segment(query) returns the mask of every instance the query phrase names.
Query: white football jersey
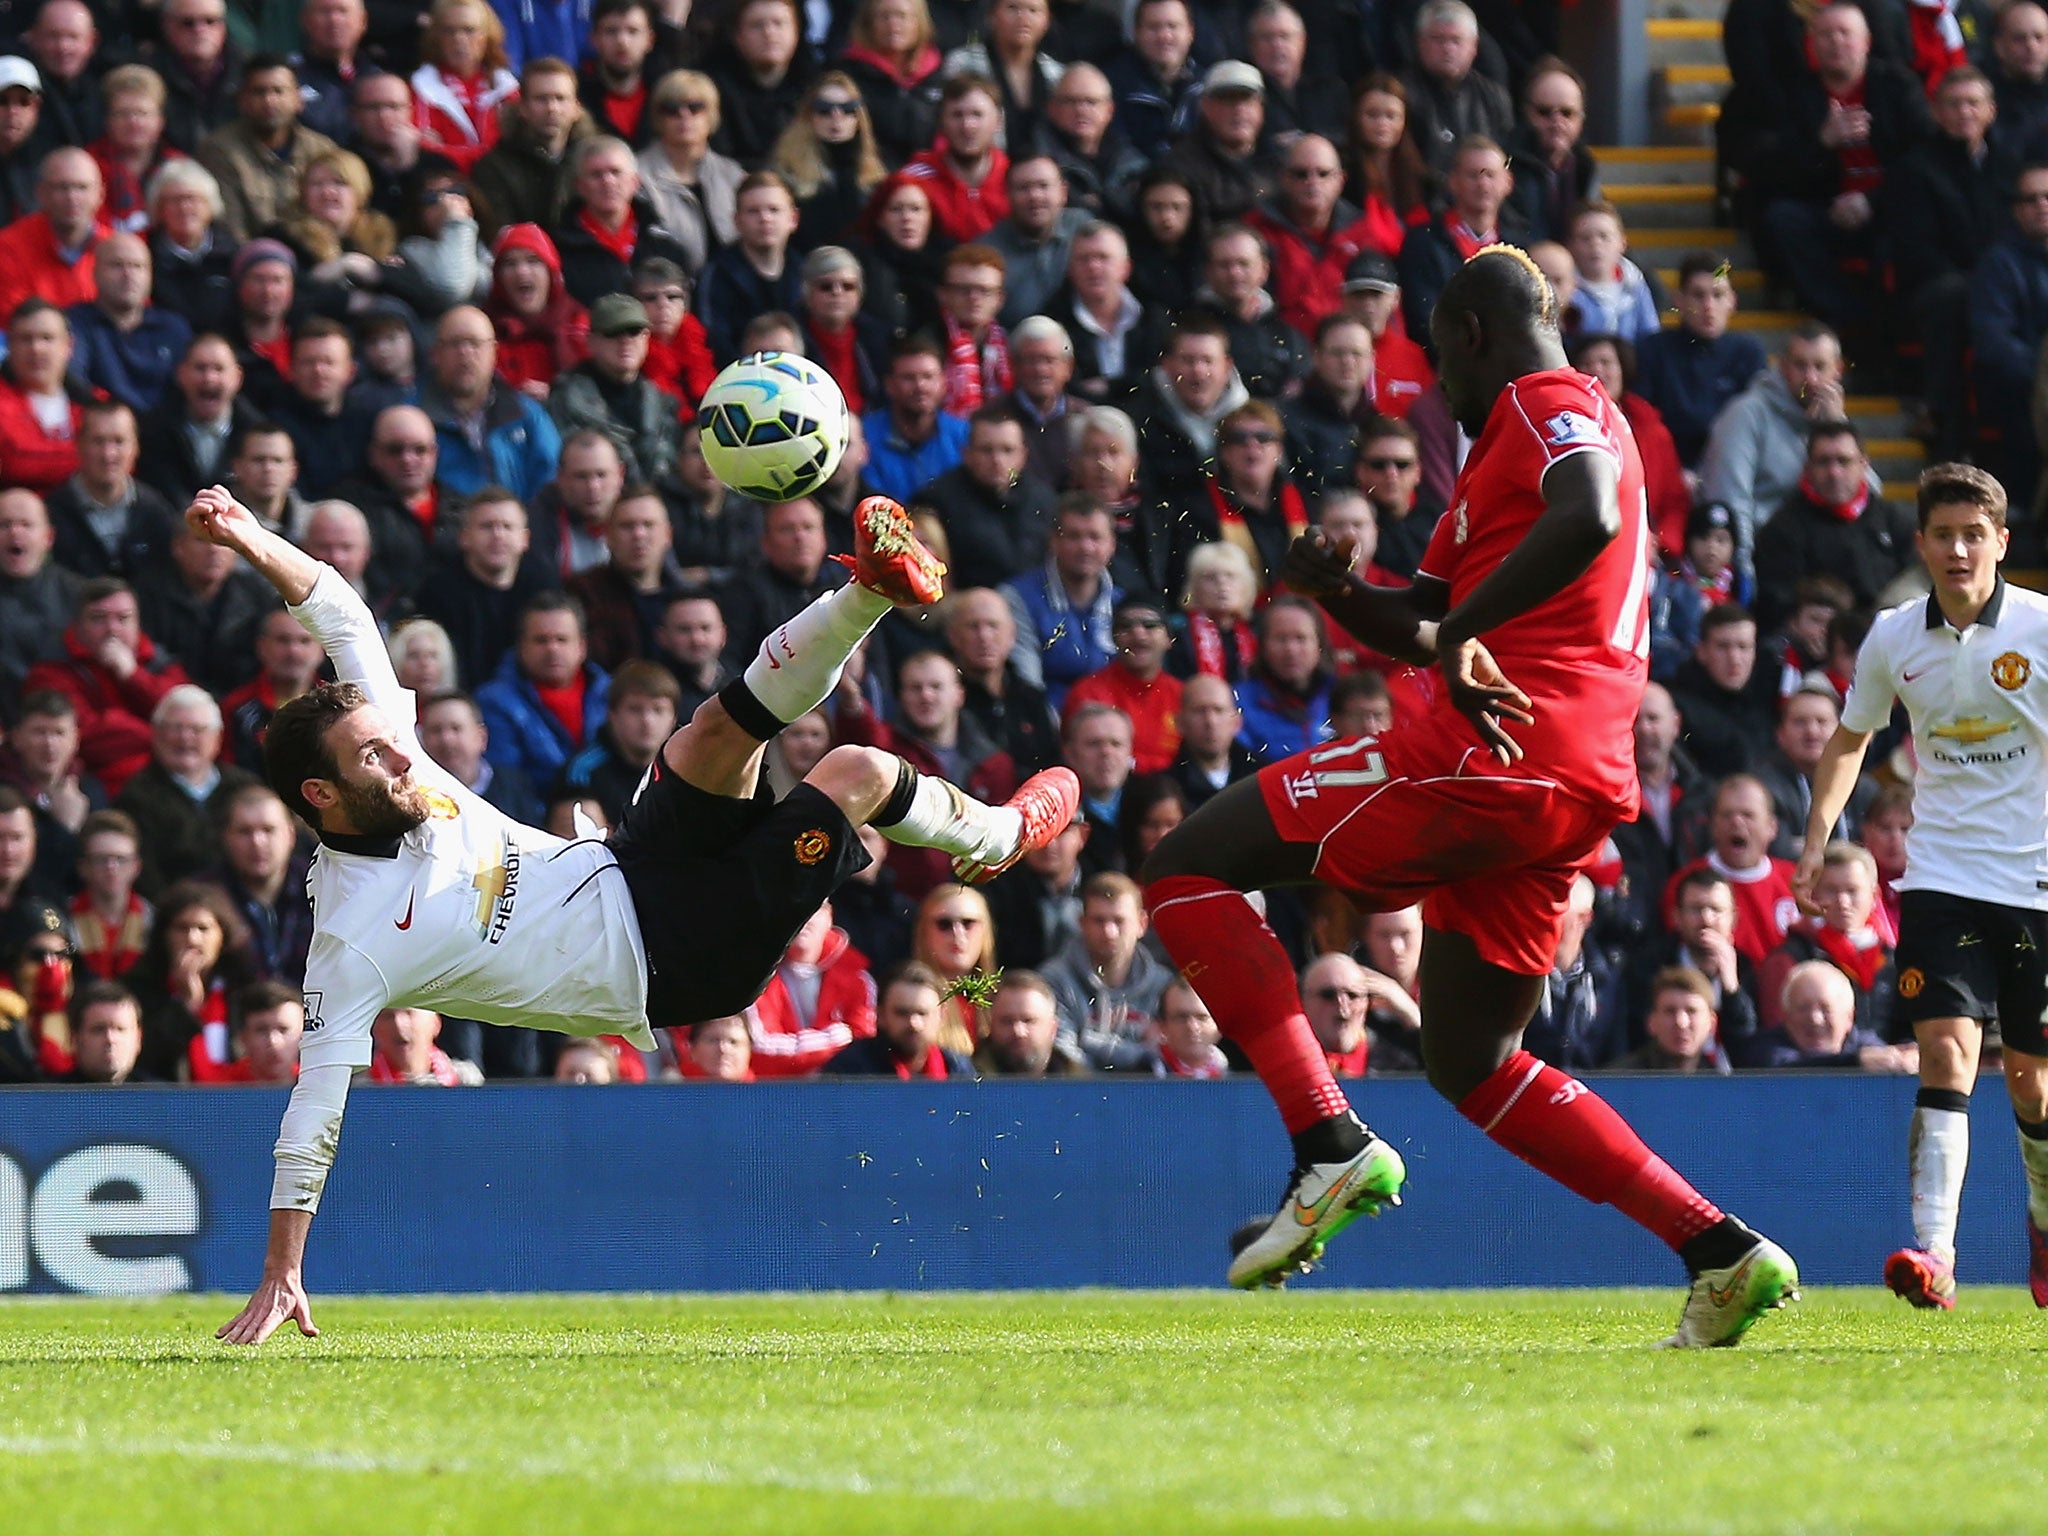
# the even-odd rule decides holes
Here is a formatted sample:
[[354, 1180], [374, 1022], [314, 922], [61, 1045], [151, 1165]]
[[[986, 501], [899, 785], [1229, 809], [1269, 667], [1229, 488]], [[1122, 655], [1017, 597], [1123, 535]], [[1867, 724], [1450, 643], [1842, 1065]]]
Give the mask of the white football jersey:
[[1872, 732], [1886, 724], [1896, 698], [1909, 713], [1918, 765], [1903, 890], [1935, 891], [2019, 908], [2048, 909], [2048, 599], [2000, 580], [1977, 622], [1959, 632], [1947, 622], [1932, 594], [1879, 614], [1859, 654], [1842, 724], [1851, 731]]
[[384, 1007], [412, 1006], [460, 1017], [580, 1035], [623, 1034], [645, 1049], [654, 1048], [646, 1021], [647, 965], [638, 918], [624, 878], [606, 844], [595, 840], [567, 841], [508, 818], [434, 763], [417, 741], [414, 696], [399, 684], [372, 617], [351, 585], [325, 568], [306, 602], [290, 610], [324, 645], [340, 680], [358, 683], [396, 726], [396, 737], [434, 808], [424, 824], [374, 852], [352, 839], [324, 838], [307, 879], [316, 921], [305, 981], [306, 1027], [301, 1064], [370, 1064], [370, 1024]]

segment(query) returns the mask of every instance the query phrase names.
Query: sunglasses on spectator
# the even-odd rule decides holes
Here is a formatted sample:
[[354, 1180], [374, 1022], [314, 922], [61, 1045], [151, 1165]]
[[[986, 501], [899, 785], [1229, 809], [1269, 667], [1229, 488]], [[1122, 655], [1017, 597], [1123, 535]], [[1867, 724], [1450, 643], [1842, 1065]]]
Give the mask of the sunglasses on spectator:
[[1402, 457], [1369, 457], [1364, 462], [1372, 469], [1384, 472], [1412, 470], [1417, 467], [1417, 459]]
[[1257, 430], [1238, 430], [1225, 434], [1224, 441], [1229, 446], [1270, 445], [1280, 441], [1278, 434], [1266, 429]]
[[709, 102], [694, 98], [683, 98], [666, 101], [660, 104], [660, 109], [665, 116], [697, 115], [709, 111]]
[[858, 115], [859, 103], [850, 100], [821, 98], [813, 101], [810, 111], [819, 115], [852, 117]]
[[933, 918], [933, 926], [945, 931], [970, 930], [982, 926], [982, 920], [977, 917], [972, 917], [941, 915]]

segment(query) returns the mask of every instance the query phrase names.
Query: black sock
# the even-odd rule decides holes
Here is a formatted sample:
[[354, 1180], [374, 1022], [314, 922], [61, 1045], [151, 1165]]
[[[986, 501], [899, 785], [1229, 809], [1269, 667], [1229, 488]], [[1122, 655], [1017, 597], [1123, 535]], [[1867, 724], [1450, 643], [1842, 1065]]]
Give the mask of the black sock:
[[2038, 1122], [2031, 1122], [2019, 1116], [2015, 1113], [2016, 1122], [2021, 1134], [2031, 1140], [2048, 1141], [2048, 1121]]
[[1724, 1268], [1737, 1262], [1758, 1240], [1758, 1235], [1735, 1218], [1724, 1215], [1720, 1221], [1681, 1246], [1678, 1252], [1690, 1275], [1697, 1277], [1703, 1270]]
[[1354, 1156], [1365, 1147], [1370, 1132], [1353, 1112], [1348, 1111], [1320, 1121], [1293, 1135], [1292, 1140], [1297, 1166], [1344, 1161]]
[[919, 775], [916, 769], [906, 760], [899, 759], [899, 775], [897, 783], [888, 800], [870, 819], [870, 824], [880, 828], [897, 825], [909, 814], [916, 796]]
[[764, 742], [774, 739], [787, 725], [773, 714], [746, 684], [743, 678], [736, 678], [721, 688], [717, 696], [729, 717], [746, 733]]
[[1921, 1087], [1917, 1092], [1915, 1101], [1916, 1107], [1937, 1109], [1962, 1113], [1968, 1113], [1969, 1097], [1967, 1091]]

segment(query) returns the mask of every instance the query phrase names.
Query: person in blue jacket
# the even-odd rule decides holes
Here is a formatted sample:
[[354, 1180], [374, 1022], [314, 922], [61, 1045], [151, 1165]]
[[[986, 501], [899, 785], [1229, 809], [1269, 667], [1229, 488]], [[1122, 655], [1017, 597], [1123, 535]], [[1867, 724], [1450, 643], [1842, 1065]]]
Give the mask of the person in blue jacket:
[[522, 613], [517, 643], [502, 661], [495, 676], [476, 691], [476, 702], [488, 732], [487, 759], [498, 769], [517, 769], [532, 785], [553, 785], [568, 760], [596, 741], [607, 717], [610, 679], [587, 659], [585, 616], [581, 604], [571, 595], [553, 590], [536, 596]]
[[1333, 737], [1329, 720], [1332, 677], [1325, 663], [1323, 648], [1325, 630], [1316, 608], [1295, 596], [1275, 598], [1259, 617], [1257, 654], [1249, 675], [1234, 689], [1243, 721], [1238, 740], [1260, 764], [1273, 763]]

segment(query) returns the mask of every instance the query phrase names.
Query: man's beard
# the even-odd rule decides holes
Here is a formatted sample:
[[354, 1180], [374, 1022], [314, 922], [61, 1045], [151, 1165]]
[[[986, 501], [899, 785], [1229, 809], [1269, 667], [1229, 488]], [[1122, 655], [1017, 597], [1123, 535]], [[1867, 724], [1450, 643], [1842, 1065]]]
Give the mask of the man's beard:
[[429, 808], [425, 793], [416, 785], [401, 789], [389, 781], [380, 781], [372, 785], [360, 785], [342, 779], [337, 786], [342, 809], [356, 827], [357, 835], [376, 838], [400, 837], [421, 825], [428, 818]]

